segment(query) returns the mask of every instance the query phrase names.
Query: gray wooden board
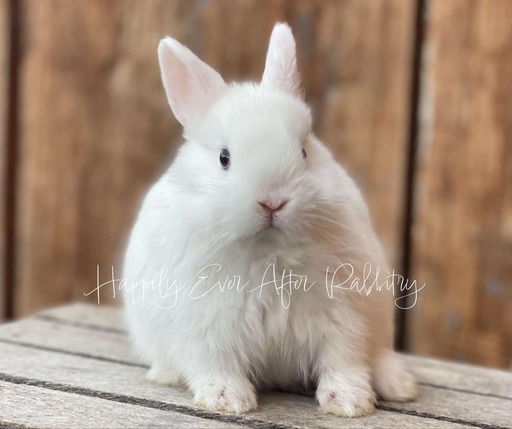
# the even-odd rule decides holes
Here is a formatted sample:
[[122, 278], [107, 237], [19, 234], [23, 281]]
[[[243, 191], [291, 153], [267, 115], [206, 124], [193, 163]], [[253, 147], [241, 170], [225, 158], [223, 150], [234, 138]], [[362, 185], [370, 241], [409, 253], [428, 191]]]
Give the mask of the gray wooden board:
[[0, 338], [8, 338], [21, 343], [25, 342], [45, 347], [85, 354], [121, 362], [128, 364], [143, 365], [132, 350], [128, 335], [121, 335], [108, 331], [104, 332], [83, 327], [66, 325], [45, 319], [41, 320], [31, 318], [12, 323], [5, 324], [0, 327]]
[[[102, 330], [107, 326], [97, 325], [91, 329], [91, 325], [78, 324], [74, 321], [46, 316], [42, 319], [36, 318], [26, 319], [13, 323], [2, 325], [0, 332], [0, 336], [50, 348], [55, 348], [135, 365], [145, 365], [132, 350], [128, 336], [111, 330]], [[410, 368], [414, 371], [420, 383], [424, 385], [466, 391], [512, 399], [512, 374], [502, 371], [412, 356], [405, 356]], [[109, 320], [113, 320], [112, 313], [108, 308]], [[100, 312], [95, 320], [101, 323]], [[95, 305], [91, 308], [98, 309]]]
[[25, 383], [43, 381], [48, 382], [48, 388], [65, 390], [82, 389], [84, 395], [101, 397], [105, 393], [115, 395], [114, 398], [126, 402], [149, 402], [153, 407], [162, 408], [169, 404], [177, 411], [193, 415], [223, 418], [231, 418], [233, 422], [253, 427], [263, 427], [261, 423], [266, 422], [285, 427], [332, 428], [346, 427], [355, 428], [380, 427], [409, 427], [413, 428], [434, 427], [442, 428], [449, 427], [471, 427], [463, 424], [450, 424], [445, 421], [381, 410], [369, 417], [354, 419], [344, 419], [322, 413], [318, 408], [313, 398], [302, 396], [279, 393], [261, 395], [259, 399], [259, 407], [257, 411], [245, 415], [235, 416], [222, 413], [206, 412], [192, 405], [191, 396], [186, 390], [150, 383], [145, 378], [145, 372], [143, 368], [128, 366], [62, 353], [58, 353], [0, 342], [0, 380], [18, 379]]
[[57, 319], [72, 324], [101, 328], [105, 330], [122, 331], [126, 332], [123, 322], [122, 312], [120, 308], [112, 306], [99, 305], [80, 303], [77, 303], [53, 308], [39, 312], [37, 316]]
[[512, 373], [499, 370], [433, 359], [408, 355], [405, 359], [408, 361], [409, 367], [413, 368], [418, 380], [422, 383], [426, 385], [442, 386], [454, 389], [473, 391], [483, 395], [493, 395], [510, 399], [512, 400]]
[[19, 383], [0, 381], [0, 388], [2, 403], [0, 410], [0, 422], [39, 427], [60, 428], [96, 428], [100, 427], [117, 428], [144, 427], [150, 428], [165, 427], [194, 428], [240, 428], [239, 425], [218, 421], [199, 418], [176, 412], [153, 408], [73, 393], [72, 391], [67, 392]]
[[[146, 367], [132, 355], [128, 336], [123, 334], [119, 309], [79, 304], [50, 310], [37, 317], [0, 326], [0, 370], [4, 375], [68, 385], [90, 391], [121, 395], [176, 407], [184, 407], [178, 411], [194, 415], [205, 412], [192, 405], [190, 394], [184, 390], [150, 383], [144, 379]], [[484, 427], [488, 425], [510, 427], [512, 420], [512, 373], [415, 357], [406, 357], [421, 383], [419, 400], [410, 404], [381, 403], [376, 415], [359, 419], [343, 419], [320, 412], [313, 398], [279, 393], [260, 395], [258, 411], [242, 416], [233, 416], [223, 413], [208, 413], [211, 418], [230, 418], [232, 422], [257, 426], [268, 422], [293, 427]]]

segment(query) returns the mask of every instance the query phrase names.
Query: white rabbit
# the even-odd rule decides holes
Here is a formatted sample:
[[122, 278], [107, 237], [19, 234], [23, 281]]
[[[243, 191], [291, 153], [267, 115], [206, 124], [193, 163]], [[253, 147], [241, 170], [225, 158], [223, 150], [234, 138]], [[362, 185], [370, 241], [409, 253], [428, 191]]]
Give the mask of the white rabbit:
[[292, 33], [287, 24], [277, 24], [272, 32], [262, 83], [226, 84], [219, 74], [174, 39], [164, 38], [157, 47], [163, 82], [171, 110], [184, 128], [184, 143], [171, 166], [147, 194], [132, 232], [124, 261], [124, 289], [125, 315], [137, 350], [151, 366], [148, 376], [153, 381], [170, 384], [185, 383], [194, 394], [195, 403], [210, 409], [242, 413], [257, 408], [256, 391], [268, 388], [293, 389], [297, 387], [316, 387], [316, 397], [324, 411], [343, 416], [361, 416], [373, 412], [376, 395], [387, 400], [405, 401], [415, 398], [416, 383], [393, 350], [394, 297], [391, 291], [374, 287], [370, 294], [349, 289], [355, 279], [374, 278], [380, 268], [379, 283], [384, 283], [388, 268], [360, 192], [342, 167], [337, 164], [328, 150], [312, 133], [310, 111], [303, 100]]

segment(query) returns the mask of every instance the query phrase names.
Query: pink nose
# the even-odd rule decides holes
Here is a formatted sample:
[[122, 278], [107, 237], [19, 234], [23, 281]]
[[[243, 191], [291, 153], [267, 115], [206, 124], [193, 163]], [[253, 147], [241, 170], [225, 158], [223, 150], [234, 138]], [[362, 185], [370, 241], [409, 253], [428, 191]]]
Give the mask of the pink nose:
[[272, 213], [280, 210], [285, 206], [288, 201], [287, 200], [275, 201], [267, 200], [263, 200], [265, 201], [260, 201], [258, 202], [261, 207], [266, 211]]

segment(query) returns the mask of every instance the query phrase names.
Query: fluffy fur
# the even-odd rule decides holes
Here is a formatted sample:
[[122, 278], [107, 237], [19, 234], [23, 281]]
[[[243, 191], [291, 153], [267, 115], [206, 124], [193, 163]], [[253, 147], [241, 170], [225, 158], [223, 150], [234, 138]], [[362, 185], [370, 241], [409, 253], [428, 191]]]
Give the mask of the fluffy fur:
[[[368, 294], [327, 286], [358, 277], [363, 281], [365, 266], [381, 270], [380, 284], [388, 272], [386, 261], [372, 227], [365, 204], [355, 184], [322, 143], [311, 132], [311, 113], [302, 100], [295, 56], [295, 43], [288, 25], [277, 24], [272, 34], [262, 84], [225, 84], [217, 73], [174, 39], [164, 39], [158, 49], [165, 90], [176, 118], [184, 125], [184, 143], [169, 169], [147, 194], [129, 240], [124, 267], [124, 297], [126, 318], [137, 350], [151, 366], [148, 377], [156, 382], [187, 385], [194, 395], [195, 402], [207, 408], [241, 413], [257, 408], [256, 391], [267, 388], [291, 389], [317, 387], [317, 400], [325, 411], [344, 416], [361, 416], [374, 410], [375, 394], [387, 400], [409, 400], [415, 396], [415, 382], [392, 349], [394, 305], [392, 292], [374, 289]], [[260, 201], [287, 201], [270, 227]], [[281, 276], [291, 271], [308, 284], [291, 288]], [[218, 156], [223, 148], [228, 148], [232, 159], [228, 171], [221, 167]], [[343, 266], [333, 278], [334, 269]]]

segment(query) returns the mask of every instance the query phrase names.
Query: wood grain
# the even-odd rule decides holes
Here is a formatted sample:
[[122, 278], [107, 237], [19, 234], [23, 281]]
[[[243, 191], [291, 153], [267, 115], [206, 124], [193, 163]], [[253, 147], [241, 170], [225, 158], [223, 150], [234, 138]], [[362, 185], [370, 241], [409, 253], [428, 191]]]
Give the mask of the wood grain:
[[[189, 15], [192, 3], [187, 1], [157, 2], [82, 0], [63, 3], [57, 0], [23, 2], [25, 38], [22, 62], [20, 90], [23, 110], [20, 120], [22, 129], [20, 162], [18, 252], [16, 299], [16, 315], [26, 314], [55, 303], [84, 298], [82, 294], [96, 287], [96, 265], [101, 267], [100, 282], [107, 281], [112, 265], [119, 269], [120, 254], [140, 201], [147, 187], [160, 173], [175, 149], [169, 141], [179, 133], [178, 124], [172, 120], [162, 91], [156, 57], [156, 45], [170, 27], [180, 39], [188, 32], [184, 16]], [[102, 298], [107, 301], [112, 297], [106, 292]]]
[[198, 418], [167, 410], [135, 405], [77, 394], [71, 389], [67, 392], [58, 391], [46, 388], [0, 381], [0, 387], [5, 398], [0, 416], [0, 424], [14, 424], [36, 427], [67, 428], [73, 427], [90, 428], [97, 428], [100, 423], [102, 427], [115, 428], [137, 427], [156, 428], [195, 428], [234, 429], [242, 426], [223, 422]]
[[502, 367], [508, 367], [512, 361], [512, 105], [512, 84], [512, 28], [508, 20], [512, 13], [512, 2], [505, 0], [455, 0], [451, 1], [431, 0], [429, 10], [424, 55], [421, 138], [417, 162], [418, 186], [416, 194], [412, 277], [427, 284], [416, 307], [411, 313], [410, 340], [412, 352]]
[[[205, 412], [193, 405], [191, 395], [186, 390], [147, 382], [144, 368], [133, 367], [67, 354], [27, 348], [13, 344], [7, 344], [0, 341], [0, 380], [3, 374], [58, 384], [64, 384], [73, 388], [80, 388], [113, 395], [121, 395], [145, 401], [152, 401], [160, 403], [162, 408], [173, 405], [189, 412]], [[377, 410], [375, 414], [364, 418], [346, 419], [322, 413], [313, 398], [281, 393], [266, 393], [259, 396], [259, 409], [246, 415], [234, 416], [224, 412], [212, 413], [220, 418], [229, 416], [240, 424], [253, 427], [259, 424], [262, 429], [266, 425], [279, 424], [286, 428], [324, 428], [328, 429], [347, 428], [364, 429], [370, 427], [444, 428], [459, 428], [460, 424], [390, 411]], [[502, 407], [499, 400], [484, 400], [485, 406], [500, 404], [498, 410], [501, 416]], [[13, 361], [7, 365], [7, 359]], [[451, 404], [455, 399], [452, 394]]]
[[111, 306], [90, 304], [77, 302], [72, 304], [51, 308], [37, 313], [38, 317], [41, 317], [73, 325], [88, 325], [95, 328], [112, 329], [128, 333], [124, 325], [123, 315], [119, 309]]
[[[134, 0], [78, 0], [72, 2], [23, 0], [24, 23], [21, 81], [20, 173], [18, 195], [16, 315], [28, 314], [45, 307], [83, 297], [83, 293], [96, 288], [96, 265], [101, 266], [100, 283], [109, 280], [111, 265], [120, 276], [120, 257], [141, 198], [149, 185], [157, 177], [174, 153], [180, 130], [167, 107], [160, 81], [155, 52], [158, 39], [168, 34], [184, 42], [200, 56], [219, 70], [228, 79], [259, 79], [263, 70], [265, 52], [272, 27], [277, 20], [289, 20], [297, 37], [300, 66], [308, 99], [314, 108], [318, 133], [357, 179], [369, 201], [378, 231], [395, 264], [400, 263], [400, 253], [406, 129], [413, 3], [396, 0], [381, 2], [362, 2], [358, 0], [300, 1], [260, 0], [191, 2], [187, 0], [142, 2]], [[112, 302], [111, 292], [104, 289], [101, 302]], [[360, 31], [368, 26], [380, 31]]]
[[[190, 415], [203, 411], [193, 405], [190, 393], [183, 389], [149, 383], [145, 378], [146, 369], [128, 352], [129, 340], [127, 336], [89, 328], [71, 325], [62, 322], [76, 322], [74, 311], [83, 314], [85, 306], [74, 306], [43, 313], [63, 320], [55, 322], [33, 318], [0, 326], [0, 380], [5, 381], [9, 378], [29, 380], [22, 384], [35, 384], [43, 388], [64, 387], [78, 395], [89, 395], [92, 391], [97, 398], [136, 403], [142, 406], [149, 401], [160, 409], [172, 409]], [[429, 359], [415, 357], [407, 359], [420, 379], [419, 399], [414, 403], [402, 404], [381, 402], [375, 415], [358, 419], [344, 419], [322, 413], [312, 397], [276, 393], [260, 394], [258, 410], [242, 416], [233, 416], [222, 412], [208, 414], [212, 420], [231, 418], [230, 422], [249, 426], [279, 424], [288, 427], [334, 428], [341, 427], [482, 427], [489, 425], [496, 427], [507, 427], [512, 417], [510, 405], [512, 401], [512, 374], [500, 371], [442, 362]], [[89, 309], [98, 321], [98, 329], [119, 329], [119, 310], [94, 306]], [[63, 408], [60, 418], [67, 419], [74, 411], [63, 406], [57, 397], [56, 406]], [[46, 392], [41, 392], [40, 401], [44, 403]], [[54, 414], [49, 412], [41, 415], [48, 419]], [[37, 407], [37, 400], [32, 406]]]
[[7, 232], [6, 215], [7, 175], [7, 154], [8, 148], [7, 144], [8, 132], [7, 128], [8, 118], [8, 104], [9, 66], [9, 38], [8, 5], [8, 0], [0, 0], [0, 321], [5, 317], [6, 307], [6, 290], [7, 286], [6, 281], [6, 236]]
[[399, 270], [402, 262], [402, 237], [407, 148], [409, 93], [413, 42], [415, 3], [397, 0], [378, 2], [352, 0], [324, 2], [300, 1], [295, 4], [294, 16], [289, 21], [297, 25], [296, 37], [299, 48], [299, 58], [308, 100], [314, 109], [318, 135], [333, 151], [338, 161], [345, 167], [361, 188], [366, 199], [378, 234], [390, 258], [391, 264]]
[[[72, 305], [52, 309], [32, 318], [5, 325], [0, 328], [0, 338], [9, 338], [22, 343], [86, 355], [108, 360], [123, 362], [129, 365], [148, 366], [131, 351], [130, 337], [120, 330], [124, 327], [120, 321], [119, 309], [104, 306]], [[404, 358], [415, 373], [420, 384], [428, 387], [432, 385], [444, 388], [507, 397], [512, 400], [512, 374], [507, 374], [501, 371], [413, 356], [404, 354]], [[84, 318], [91, 322], [82, 322]]]

